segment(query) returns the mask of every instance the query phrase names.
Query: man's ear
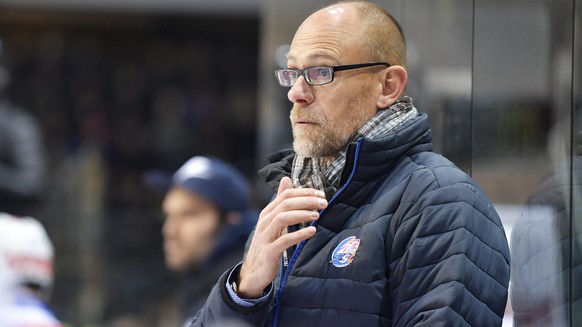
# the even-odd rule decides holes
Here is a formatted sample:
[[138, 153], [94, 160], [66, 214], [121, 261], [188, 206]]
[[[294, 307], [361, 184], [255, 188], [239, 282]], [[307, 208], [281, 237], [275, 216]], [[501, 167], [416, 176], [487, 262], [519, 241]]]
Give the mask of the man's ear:
[[395, 65], [397, 66], [391, 66], [382, 71], [380, 75], [382, 84], [382, 92], [379, 97], [377, 101], [377, 107], [381, 109], [386, 108], [393, 104], [401, 98], [404, 94], [406, 87], [408, 77], [406, 69], [404, 67]]

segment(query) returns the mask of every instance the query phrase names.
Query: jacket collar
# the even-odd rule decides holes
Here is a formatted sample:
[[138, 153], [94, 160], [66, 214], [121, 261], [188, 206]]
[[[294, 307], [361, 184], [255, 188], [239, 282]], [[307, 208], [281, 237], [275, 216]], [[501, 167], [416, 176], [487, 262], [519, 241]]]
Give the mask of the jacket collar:
[[[357, 157], [355, 151], [348, 151], [347, 163], [343, 173], [342, 186], [349, 177], [363, 182], [373, 180], [391, 169], [399, 159], [406, 155], [424, 151], [432, 151], [432, 135], [429, 124], [428, 116], [424, 113], [419, 114], [397, 128], [383, 138], [372, 140], [363, 138], [358, 140], [360, 144]], [[267, 157], [268, 164], [258, 172], [260, 178], [276, 192], [281, 178], [285, 176], [290, 176], [291, 168], [295, 153], [291, 150], [284, 150]]]

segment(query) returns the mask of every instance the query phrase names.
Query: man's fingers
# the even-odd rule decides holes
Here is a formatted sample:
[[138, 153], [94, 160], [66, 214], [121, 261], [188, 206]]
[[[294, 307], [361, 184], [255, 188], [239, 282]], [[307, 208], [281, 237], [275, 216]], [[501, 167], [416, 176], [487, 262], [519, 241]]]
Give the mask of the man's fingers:
[[276, 198], [272, 201], [263, 209], [261, 213], [261, 217], [269, 213], [279, 204], [281, 200], [280, 196], [285, 190], [294, 188], [291, 179], [288, 177], [283, 177], [280, 181], [278, 189]]
[[278, 238], [274, 243], [275, 248], [282, 253], [286, 249], [301, 242], [302, 241], [307, 239], [313, 236], [316, 232], [316, 228], [313, 226], [310, 226], [303, 228], [294, 232], [285, 234]]
[[269, 213], [267, 218], [263, 220], [263, 224], [262, 227], [273, 237], [277, 237], [280, 233], [280, 231], [285, 229], [289, 226], [305, 222], [311, 222], [319, 217], [319, 211], [325, 209], [328, 204], [326, 200], [318, 197], [310, 196], [306, 196], [302, 197], [294, 197], [285, 199], [282, 201]]
[[310, 196], [305, 196], [301, 197], [295, 197], [286, 199], [280, 202], [276, 210], [272, 213], [277, 214], [289, 211], [300, 210], [321, 210], [327, 208], [327, 200], [318, 197]]
[[288, 177], [283, 177], [280, 181], [278, 190], [277, 195], [281, 194], [284, 190], [294, 188], [294, 186], [290, 178]]
[[[284, 176], [281, 180], [276, 198], [267, 205], [262, 211], [260, 216], [261, 218], [269, 214], [273, 211], [284, 201], [288, 199], [302, 197], [313, 197], [320, 198], [325, 200], [325, 193], [321, 191], [309, 188], [294, 188], [290, 178]], [[308, 208], [315, 210], [320, 208]]]
[[282, 230], [284, 230], [289, 226], [298, 224], [306, 222], [311, 223], [319, 218], [319, 212], [315, 210], [292, 210], [290, 211], [286, 211], [278, 214], [270, 224], [266, 228], [266, 232], [274, 239], [280, 236]]

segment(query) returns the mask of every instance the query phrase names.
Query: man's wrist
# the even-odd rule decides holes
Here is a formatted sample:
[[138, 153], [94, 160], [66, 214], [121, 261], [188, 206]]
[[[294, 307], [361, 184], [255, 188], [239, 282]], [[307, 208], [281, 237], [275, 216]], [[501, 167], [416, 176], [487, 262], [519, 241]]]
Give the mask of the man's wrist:
[[246, 297], [238, 292], [238, 282], [239, 274], [242, 263], [234, 268], [230, 273], [226, 280], [226, 288], [232, 299], [235, 303], [243, 307], [249, 308], [264, 302], [268, 301], [272, 293], [272, 282], [264, 291], [262, 296], [256, 297]]
[[233, 271], [229, 280], [230, 285], [233, 291], [240, 297], [244, 299], [256, 299], [264, 297], [269, 291], [271, 287], [268, 285], [264, 289], [258, 290], [253, 290], [249, 291], [244, 285], [241, 289], [240, 275], [242, 270], [243, 263], [242, 263], [237, 267]]
[[263, 288], [251, 287], [249, 290], [249, 285], [253, 286], [253, 283], [249, 283], [248, 280], [242, 281], [241, 276], [243, 268], [244, 263], [241, 265], [237, 275], [233, 279], [233, 283], [235, 284], [237, 293], [240, 297], [250, 299], [260, 298], [264, 296], [268, 292], [270, 288], [270, 284]]

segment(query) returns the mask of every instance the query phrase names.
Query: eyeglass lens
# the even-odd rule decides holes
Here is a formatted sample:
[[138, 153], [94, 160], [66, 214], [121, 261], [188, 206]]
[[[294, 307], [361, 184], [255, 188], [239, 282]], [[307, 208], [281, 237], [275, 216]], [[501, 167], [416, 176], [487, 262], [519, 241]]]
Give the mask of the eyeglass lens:
[[286, 69], [276, 71], [277, 76], [280, 84], [284, 86], [290, 86], [294, 85], [300, 74], [302, 73], [308, 83], [314, 85], [329, 83], [333, 79], [332, 72], [332, 67], [312, 67], [301, 71]]
[[320, 84], [324, 84], [330, 82], [332, 78], [332, 69], [329, 67], [312, 67], [314, 68], [309, 68], [305, 70], [305, 75], [309, 84], [316, 85]]
[[288, 70], [284, 69], [286, 70], [280, 70], [276, 71], [276, 74], [280, 84], [283, 86], [291, 86], [296, 82], [297, 78], [298, 75], [296, 71], [292, 70]]

